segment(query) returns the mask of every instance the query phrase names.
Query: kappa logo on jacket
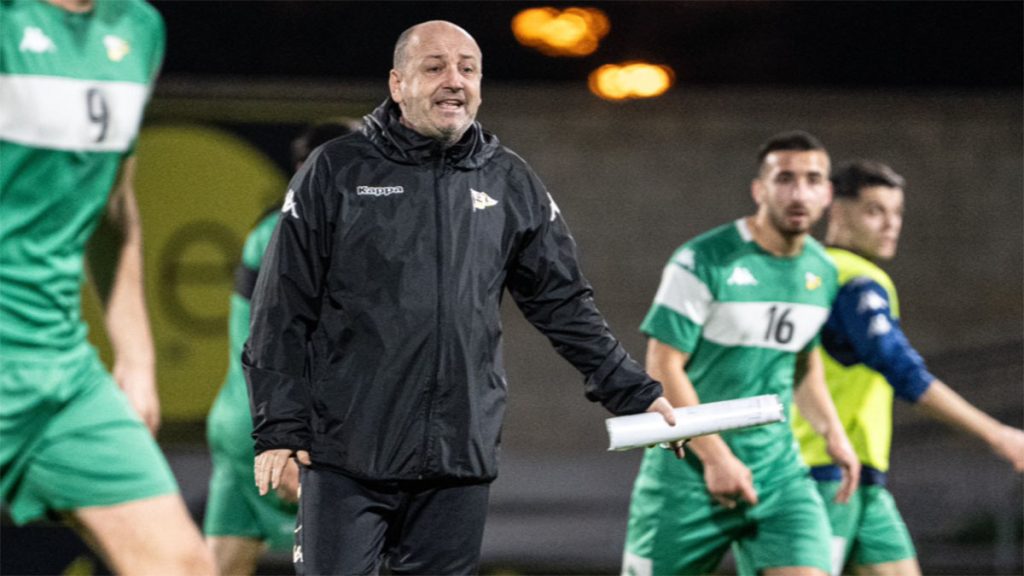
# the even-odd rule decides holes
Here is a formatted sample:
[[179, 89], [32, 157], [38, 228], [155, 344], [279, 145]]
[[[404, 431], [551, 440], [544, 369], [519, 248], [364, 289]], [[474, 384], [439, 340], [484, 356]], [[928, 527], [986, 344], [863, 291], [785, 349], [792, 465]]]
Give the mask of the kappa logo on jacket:
[[295, 190], [289, 189], [285, 198], [281, 213], [290, 214], [293, 218], [298, 219], [299, 217], [297, 213], [297, 203], [295, 200]]
[[395, 194], [404, 194], [404, 186], [357, 186], [356, 191], [357, 195], [364, 196], [375, 196], [373, 197], [389, 196]]
[[551, 211], [550, 221], [554, 221], [560, 213], [560, 209], [554, 200], [550, 193], [547, 194], [550, 203]]

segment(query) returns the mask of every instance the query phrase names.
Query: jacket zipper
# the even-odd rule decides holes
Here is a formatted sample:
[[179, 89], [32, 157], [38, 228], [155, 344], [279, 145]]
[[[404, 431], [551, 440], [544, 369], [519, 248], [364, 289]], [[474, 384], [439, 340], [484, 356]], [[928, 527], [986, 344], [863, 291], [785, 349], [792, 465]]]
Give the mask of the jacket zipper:
[[444, 255], [443, 212], [444, 200], [441, 183], [444, 178], [446, 150], [442, 149], [437, 162], [434, 177], [436, 253], [436, 311], [437, 315], [435, 341], [435, 375], [433, 381], [429, 382], [426, 393], [426, 410], [423, 444], [423, 463], [421, 467], [420, 479], [430, 470], [433, 453], [432, 430], [432, 419], [434, 396], [438, 383], [442, 376], [442, 363], [445, 315], [446, 310], [444, 296]]

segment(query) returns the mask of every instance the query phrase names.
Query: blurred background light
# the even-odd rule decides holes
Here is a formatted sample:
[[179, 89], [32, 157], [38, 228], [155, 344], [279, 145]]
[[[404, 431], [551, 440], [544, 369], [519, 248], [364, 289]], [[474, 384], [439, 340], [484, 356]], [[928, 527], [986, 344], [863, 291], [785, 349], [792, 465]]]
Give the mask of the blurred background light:
[[550, 7], [540, 7], [521, 10], [512, 20], [512, 29], [516, 38], [521, 44], [535, 49], [548, 56], [557, 56], [580, 57], [589, 55], [596, 51], [602, 38], [607, 35], [610, 29], [609, 19], [601, 10], [590, 8], [571, 7], [561, 11]]
[[675, 76], [673, 70], [667, 66], [642, 62], [628, 62], [620, 64], [606, 64], [593, 71], [589, 77], [588, 84], [591, 92], [600, 97], [609, 100], [620, 100], [656, 97], [664, 93], [673, 85]]

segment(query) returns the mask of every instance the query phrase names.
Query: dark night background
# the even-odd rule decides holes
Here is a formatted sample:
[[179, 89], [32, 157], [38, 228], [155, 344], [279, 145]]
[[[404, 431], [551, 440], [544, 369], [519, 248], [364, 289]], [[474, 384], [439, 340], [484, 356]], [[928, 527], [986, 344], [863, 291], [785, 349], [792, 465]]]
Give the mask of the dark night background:
[[390, 66], [391, 49], [399, 33], [412, 24], [429, 19], [448, 19], [464, 27], [477, 38], [485, 57], [485, 74], [489, 80], [550, 81], [581, 79], [600, 64], [641, 58], [674, 67], [679, 84], [722, 85], [772, 84], [845, 88], [882, 86], [982, 88], [1019, 88], [1022, 84], [1024, 2], [779, 2], [757, 1], [711, 2], [595, 2], [574, 5], [598, 7], [608, 15], [612, 26], [597, 52], [585, 58], [550, 58], [517, 44], [509, 26], [513, 16], [524, 8], [547, 5], [565, 8], [573, 3], [497, 2], [319, 2], [311, 1], [197, 2], [158, 0], [153, 2], [165, 18], [169, 35], [164, 75], [253, 75], [263, 77], [342, 80], [383, 78]]

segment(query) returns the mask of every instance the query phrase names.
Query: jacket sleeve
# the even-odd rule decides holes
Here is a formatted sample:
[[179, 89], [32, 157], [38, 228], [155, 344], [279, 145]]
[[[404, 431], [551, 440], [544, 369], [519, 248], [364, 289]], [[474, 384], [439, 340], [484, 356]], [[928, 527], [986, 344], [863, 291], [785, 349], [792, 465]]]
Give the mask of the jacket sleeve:
[[935, 378], [927, 369], [921, 356], [911, 345], [902, 331], [897, 320], [892, 317], [886, 290], [875, 281], [865, 278], [858, 278], [846, 284], [840, 291], [835, 302], [830, 318], [825, 327], [826, 331], [837, 332], [854, 350], [854, 358], [839, 358], [844, 365], [862, 363], [882, 374], [893, 388], [896, 396], [908, 402], [916, 402]]
[[335, 197], [330, 181], [327, 159], [317, 150], [292, 179], [277, 223], [263, 259], [251, 302], [250, 336], [242, 352], [242, 363], [249, 391], [256, 453], [275, 448], [309, 449], [311, 438], [311, 403], [307, 370], [308, 345], [319, 318], [325, 276], [329, 260]]
[[512, 262], [507, 284], [510, 293], [529, 322], [550, 340], [557, 352], [577, 368], [585, 376], [585, 393], [588, 400], [601, 402], [610, 412], [617, 415], [644, 412], [662, 393], [661, 385], [649, 377], [638, 363], [630, 357], [621, 344], [613, 335], [595, 304], [592, 288], [580, 272], [575, 243], [554, 201], [536, 176], [527, 169], [528, 183], [538, 200], [538, 213], [534, 218], [534, 224], [523, 239]]

